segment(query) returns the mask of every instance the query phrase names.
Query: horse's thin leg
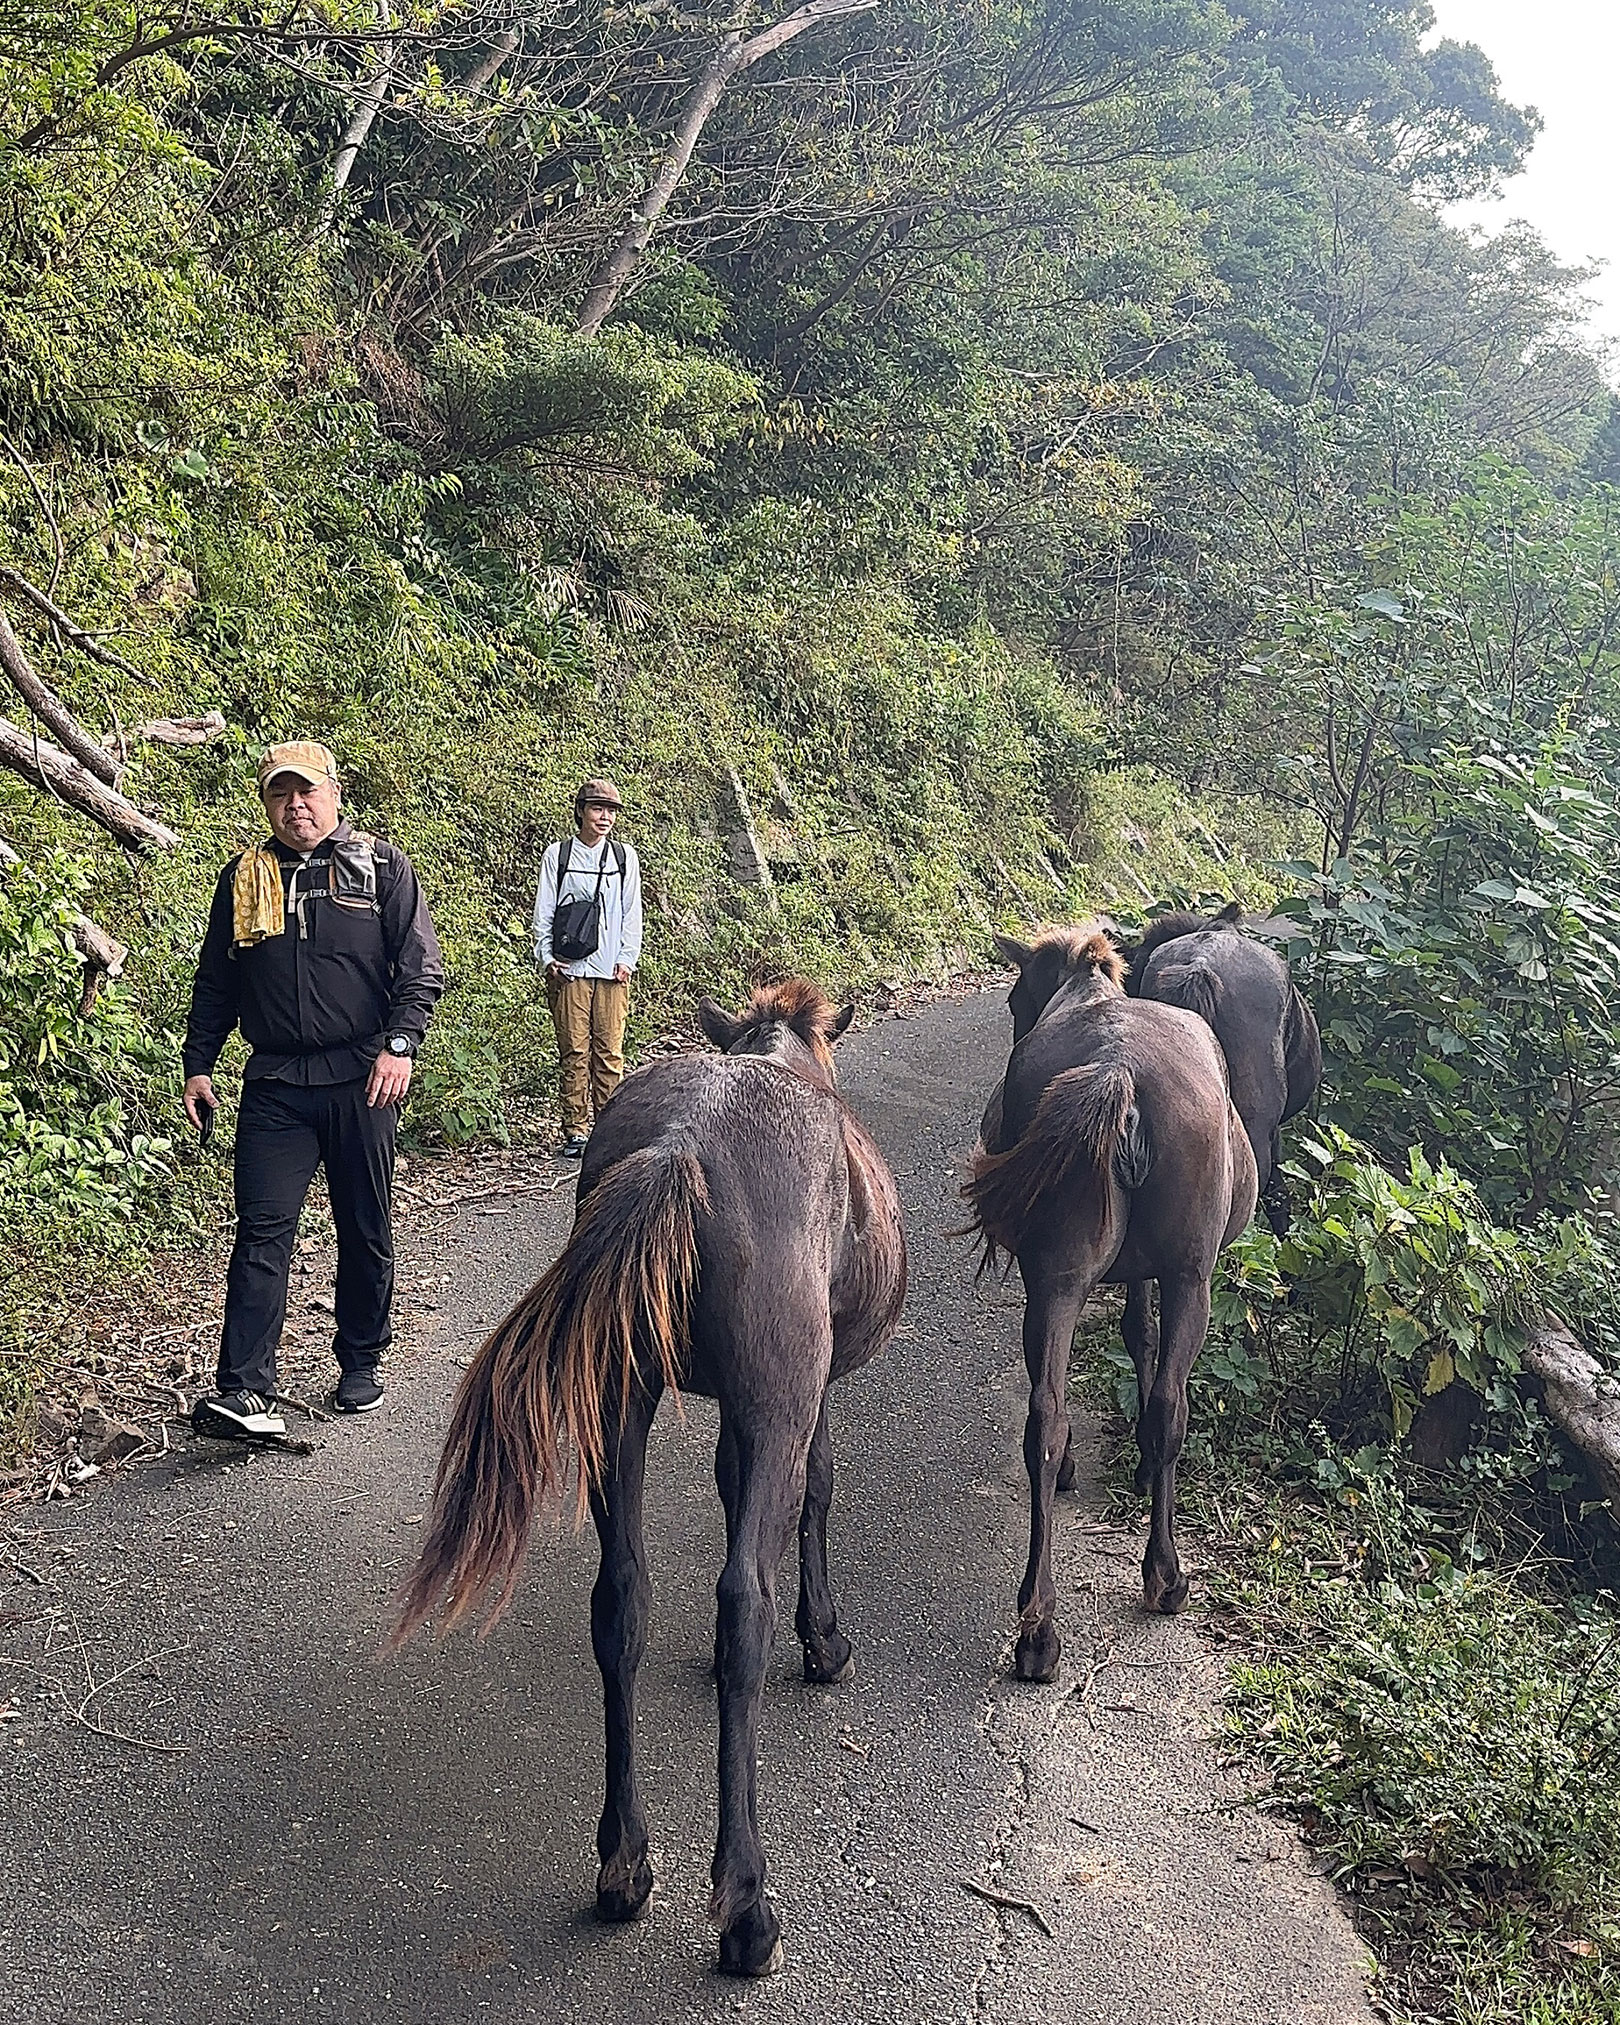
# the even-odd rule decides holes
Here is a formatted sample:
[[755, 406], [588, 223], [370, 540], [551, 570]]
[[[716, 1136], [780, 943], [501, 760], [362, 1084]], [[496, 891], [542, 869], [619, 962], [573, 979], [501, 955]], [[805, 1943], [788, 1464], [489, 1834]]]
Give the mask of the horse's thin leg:
[[1139, 1461], [1134, 1478], [1134, 1488], [1138, 1494], [1144, 1493], [1151, 1483], [1153, 1466], [1148, 1447], [1148, 1402], [1153, 1386], [1159, 1354], [1159, 1332], [1153, 1309], [1151, 1281], [1128, 1282], [1122, 1329], [1122, 1335], [1135, 1367], [1138, 1383], [1137, 1435], [1139, 1450]]
[[1067, 1494], [1073, 1491], [1076, 1479], [1077, 1471], [1074, 1455], [1074, 1431], [1071, 1423], [1054, 1485], [1058, 1493]]
[[800, 1589], [795, 1626], [804, 1650], [804, 1679], [814, 1684], [833, 1684], [845, 1678], [854, 1664], [850, 1641], [839, 1628], [827, 1570], [826, 1528], [833, 1487], [833, 1461], [828, 1415], [829, 1395], [824, 1394], [807, 1458], [805, 1497], [799, 1524], [800, 1562]]
[[1174, 1508], [1176, 1471], [1185, 1436], [1188, 1414], [1187, 1388], [1190, 1371], [1205, 1341], [1210, 1315], [1210, 1280], [1190, 1276], [1160, 1279], [1161, 1315], [1161, 1353], [1146, 1411], [1147, 1441], [1144, 1451], [1153, 1461], [1153, 1497], [1149, 1542], [1143, 1566], [1144, 1606], [1148, 1611], [1175, 1614], [1185, 1606], [1189, 1584], [1181, 1570], [1174, 1539]]
[[1259, 1195], [1270, 1226], [1278, 1239], [1287, 1237], [1291, 1224], [1291, 1196], [1281, 1168], [1282, 1153], [1279, 1129], [1273, 1133], [1270, 1152], [1270, 1168]]
[[[757, 1823], [757, 1749], [761, 1693], [775, 1633], [777, 1575], [804, 1498], [805, 1466], [812, 1420], [807, 1412], [797, 1437], [779, 1425], [737, 1427], [739, 1483], [736, 1535], [718, 1586], [717, 1667], [720, 1723], [718, 1836], [712, 1870], [711, 1915], [721, 1927], [720, 1968], [727, 1973], [756, 1976], [773, 1972], [781, 1962], [780, 1922], [764, 1894], [765, 1860]], [[778, 1410], [786, 1420], [789, 1410], [785, 1401]]]
[[606, 1758], [606, 1794], [597, 1839], [600, 1862], [596, 1898], [599, 1916], [619, 1922], [639, 1916], [654, 1882], [647, 1854], [648, 1830], [635, 1773], [635, 1694], [637, 1673], [645, 1646], [650, 1608], [650, 1586], [641, 1520], [647, 1439], [659, 1394], [639, 1391], [632, 1396], [625, 1424], [610, 1447], [601, 1485], [591, 1500], [601, 1544], [601, 1569], [591, 1597], [592, 1646], [603, 1679]]
[[733, 1547], [739, 1485], [739, 1469], [735, 1436], [726, 1422], [722, 1421], [715, 1455], [715, 1480], [725, 1518], [728, 1557]]
[[1066, 1399], [1068, 1367], [1075, 1327], [1089, 1287], [1083, 1279], [1071, 1274], [1050, 1280], [1026, 1271], [1026, 1302], [1023, 1327], [1025, 1359], [1031, 1387], [1023, 1450], [1031, 1486], [1029, 1563], [1018, 1596], [1020, 1618], [1014, 1665], [1018, 1679], [1048, 1682], [1057, 1671], [1062, 1645], [1055, 1626], [1056, 1591], [1051, 1562], [1052, 1509], [1058, 1471], [1069, 1433]]

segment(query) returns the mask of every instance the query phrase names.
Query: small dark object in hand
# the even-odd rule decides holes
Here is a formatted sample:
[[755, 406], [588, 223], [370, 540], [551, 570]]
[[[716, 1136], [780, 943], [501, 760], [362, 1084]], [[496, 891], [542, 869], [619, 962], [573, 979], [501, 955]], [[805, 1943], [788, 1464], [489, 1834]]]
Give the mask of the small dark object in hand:
[[208, 1152], [214, 1133], [218, 1106], [210, 1105], [204, 1109], [199, 1131], [199, 1149], [203, 1152]]

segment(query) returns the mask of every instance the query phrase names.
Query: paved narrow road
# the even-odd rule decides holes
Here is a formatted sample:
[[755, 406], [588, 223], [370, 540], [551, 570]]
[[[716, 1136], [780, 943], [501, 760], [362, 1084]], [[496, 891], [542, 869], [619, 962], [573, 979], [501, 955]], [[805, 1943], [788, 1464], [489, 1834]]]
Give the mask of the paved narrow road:
[[[324, 1428], [314, 1458], [226, 1454], [203, 1446], [46, 1511], [17, 1512], [0, 1540], [0, 1730], [0, 2018], [44, 2025], [116, 2014], [131, 2025], [234, 2021], [687, 2021], [1072, 2020], [1074, 2025], [1341, 2025], [1369, 2019], [1358, 1942], [1288, 1831], [1238, 1805], [1209, 1740], [1219, 1676], [1189, 1620], [1147, 1622], [1136, 1611], [1139, 1539], [1106, 1524], [1088, 1481], [1060, 1512], [1065, 1666], [1052, 1688], [1023, 1688], [1003, 1678], [1025, 1530], [1016, 1287], [970, 1289], [954, 1174], [1006, 1039], [999, 994], [880, 1024], [840, 1050], [844, 1087], [896, 1167], [910, 1218], [915, 1272], [906, 1325], [887, 1355], [837, 1394], [833, 1572], [858, 1671], [834, 1691], [803, 1687], [789, 1623], [766, 1691], [761, 1811], [788, 1948], [784, 1974], [747, 1987], [718, 1979], [704, 1910], [714, 1817], [713, 1596], [722, 1534], [711, 1479], [712, 1409], [662, 1416], [648, 1476], [656, 1625], [643, 1678], [642, 1761], [660, 1887], [638, 1927], [604, 1931], [589, 1916], [602, 1759], [598, 1690], [586, 1628], [591, 1544], [562, 1531], [537, 1540], [518, 1604], [492, 1637], [375, 1660], [390, 1595], [414, 1541], [459, 1360], [561, 1244], [569, 1197], [531, 1199], [502, 1216], [465, 1211], [448, 1234], [455, 1265], [433, 1342], [395, 1371], [386, 1416]], [[1030, 1901], [1040, 1918], [970, 1896], [963, 1879]]]

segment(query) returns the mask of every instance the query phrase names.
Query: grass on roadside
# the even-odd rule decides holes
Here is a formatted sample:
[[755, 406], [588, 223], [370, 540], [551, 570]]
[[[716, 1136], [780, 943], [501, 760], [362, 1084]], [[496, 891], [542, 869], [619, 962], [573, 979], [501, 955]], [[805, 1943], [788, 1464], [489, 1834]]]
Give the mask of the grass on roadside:
[[[1523, 1499], [1479, 1477], [1437, 1478], [1376, 1444], [1346, 1455], [1315, 1421], [1288, 1425], [1287, 1402], [1254, 1395], [1252, 1366], [1214, 1335], [1196, 1377], [1179, 1505], [1187, 1530], [1199, 1533], [1212, 1604], [1235, 1640], [1223, 1725], [1232, 1747], [1256, 1772], [1256, 1799], [1294, 1813], [1326, 1871], [1340, 1884], [1380, 1968], [1374, 1994], [1382, 2014], [1402, 2025], [1620, 2025], [1620, 1615], [1608, 1591], [1582, 1594], [1548, 1552]], [[1094, 1309], [1076, 1342], [1075, 1385], [1092, 1403], [1123, 1410], [1128, 1393], [1114, 1313]], [[1121, 1410], [1119, 1496], [1127, 1503], [1135, 1440]], [[1297, 1459], [1313, 1446], [1320, 1466], [1306, 1471]]]

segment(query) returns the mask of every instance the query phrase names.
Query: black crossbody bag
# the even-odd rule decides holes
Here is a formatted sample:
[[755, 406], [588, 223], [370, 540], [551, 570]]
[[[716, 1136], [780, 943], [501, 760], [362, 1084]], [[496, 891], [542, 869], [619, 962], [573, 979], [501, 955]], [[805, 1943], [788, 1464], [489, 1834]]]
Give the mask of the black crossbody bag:
[[[622, 884], [626, 870], [625, 846], [611, 841], [604, 851], [591, 899], [559, 900], [552, 918], [552, 949], [554, 961], [567, 964], [582, 960], [594, 954], [600, 942], [602, 885], [611, 855]], [[569, 863], [573, 840], [565, 839], [560, 848], [557, 876], [557, 891], [561, 894]]]

